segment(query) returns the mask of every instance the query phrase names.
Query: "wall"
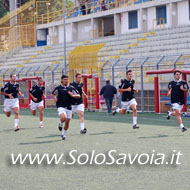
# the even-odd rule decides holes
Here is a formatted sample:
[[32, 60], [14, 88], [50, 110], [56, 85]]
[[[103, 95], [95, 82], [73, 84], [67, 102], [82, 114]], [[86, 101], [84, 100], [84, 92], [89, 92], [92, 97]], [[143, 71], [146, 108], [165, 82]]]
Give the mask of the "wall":
[[178, 8], [177, 6], [178, 14], [178, 25], [183, 25], [190, 24], [189, 15], [189, 5], [188, 1], [184, 1], [182, 2], [178, 2]]
[[[62, 25], [58, 27], [58, 39], [59, 43], [64, 43], [64, 29], [63, 25]], [[72, 42], [72, 37], [71, 28], [71, 24], [67, 24], [66, 27], [66, 42]]]
[[89, 40], [90, 31], [92, 30], [91, 21], [92, 20], [85, 20], [87, 21], [82, 21], [77, 23], [77, 28], [78, 32], [77, 37], [78, 41], [87, 40]]

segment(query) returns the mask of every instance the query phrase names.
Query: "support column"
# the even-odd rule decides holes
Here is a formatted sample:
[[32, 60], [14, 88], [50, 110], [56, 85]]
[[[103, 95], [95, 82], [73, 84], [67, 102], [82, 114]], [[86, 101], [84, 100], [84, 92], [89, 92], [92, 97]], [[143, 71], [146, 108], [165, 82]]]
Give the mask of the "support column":
[[[87, 79], [85, 76], [83, 79], [83, 85], [84, 83], [83, 89], [85, 94], [87, 95]], [[87, 108], [88, 108], [87, 99], [84, 95], [84, 107]]]
[[121, 14], [114, 14], [114, 30], [115, 36], [122, 34], [121, 33]]
[[96, 96], [96, 109], [100, 109], [100, 105], [99, 96], [99, 78], [97, 77], [95, 77], [95, 82]]
[[159, 78], [158, 77], [154, 77], [154, 82], [155, 96], [155, 113], [159, 113], [160, 106], [159, 103]]
[[[182, 111], [185, 112], [187, 111], [187, 92], [184, 92], [184, 101], [185, 99], [183, 109]], [[187, 83], [186, 79], [187, 81], [186, 74], [182, 74], [182, 80], [186, 81]]]

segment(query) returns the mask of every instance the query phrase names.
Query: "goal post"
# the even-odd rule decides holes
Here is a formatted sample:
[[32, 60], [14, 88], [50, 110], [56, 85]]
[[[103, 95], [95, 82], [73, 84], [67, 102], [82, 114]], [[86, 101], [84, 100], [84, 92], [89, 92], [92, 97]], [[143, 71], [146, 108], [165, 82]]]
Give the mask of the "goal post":
[[[37, 82], [39, 78], [40, 77], [24, 77], [26, 78], [21, 78], [16, 80], [17, 83], [19, 84], [20, 90], [24, 95], [24, 97], [23, 98], [19, 98], [19, 104], [21, 109], [29, 109], [30, 105], [31, 98], [29, 94], [30, 92], [31, 87], [36, 84], [37, 84]], [[3, 82], [10, 82], [10, 79], [4, 79]], [[44, 109], [46, 106], [46, 102], [44, 98], [43, 97], [44, 103]], [[44, 87], [45, 85], [45, 80], [43, 83]]]

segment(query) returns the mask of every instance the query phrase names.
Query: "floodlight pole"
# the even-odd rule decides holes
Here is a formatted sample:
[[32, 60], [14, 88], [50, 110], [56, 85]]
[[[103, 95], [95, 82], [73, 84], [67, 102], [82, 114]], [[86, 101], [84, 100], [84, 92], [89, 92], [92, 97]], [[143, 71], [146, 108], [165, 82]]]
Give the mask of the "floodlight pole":
[[62, 72], [63, 74], [63, 69], [64, 67], [64, 71], [65, 75], [67, 71], [66, 56], [66, 21], [65, 23], [66, 17], [65, 12], [65, 8], [66, 4], [65, 6], [66, 1], [65, 3], [66, 0], [63, 0], [63, 17], [64, 31], [64, 64], [62, 66]]

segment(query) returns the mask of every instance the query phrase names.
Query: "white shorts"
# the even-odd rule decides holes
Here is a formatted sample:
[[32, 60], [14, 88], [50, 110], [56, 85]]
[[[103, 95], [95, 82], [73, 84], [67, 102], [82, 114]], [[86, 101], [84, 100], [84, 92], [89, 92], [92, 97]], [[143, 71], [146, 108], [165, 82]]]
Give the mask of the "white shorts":
[[44, 107], [44, 104], [43, 99], [41, 102], [37, 103], [36, 103], [31, 100], [30, 104], [30, 108], [32, 111], [35, 110], [40, 107]]
[[65, 116], [69, 119], [73, 118], [72, 117], [72, 111], [62, 107], [60, 107], [57, 109], [59, 117], [61, 114], [65, 114]]
[[12, 108], [19, 108], [19, 102], [18, 98], [13, 98], [15, 99], [5, 99], [4, 104], [4, 111], [6, 112], [10, 112]]
[[175, 110], [180, 110], [181, 111], [183, 107], [183, 105], [179, 105], [178, 103], [172, 103], [174, 104], [170, 104], [172, 105], [172, 109]]
[[77, 105], [72, 105], [72, 113], [77, 113], [75, 112], [80, 111], [84, 112], [84, 104], [81, 104]]
[[137, 105], [137, 103], [135, 99], [134, 98], [129, 101], [121, 101], [121, 109], [126, 110], [129, 108], [127, 107], [131, 107], [133, 105]]

